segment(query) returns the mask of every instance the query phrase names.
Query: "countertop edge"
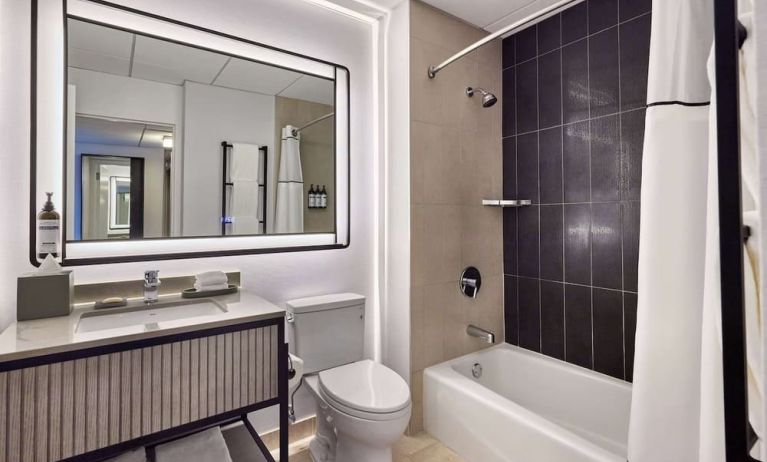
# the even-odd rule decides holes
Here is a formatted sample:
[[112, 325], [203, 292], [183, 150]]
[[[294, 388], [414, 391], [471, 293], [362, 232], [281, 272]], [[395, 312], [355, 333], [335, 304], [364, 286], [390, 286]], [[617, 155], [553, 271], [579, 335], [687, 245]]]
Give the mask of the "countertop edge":
[[6, 353], [0, 353], [0, 370], [5, 363], [79, 351], [108, 346], [153, 339], [194, 332], [266, 320], [285, 318], [285, 309], [279, 309], [271, 312], [253, 314], [236, 318], [226, 319], [153, 331], [149, 331], [91, 340], [21, 351]]

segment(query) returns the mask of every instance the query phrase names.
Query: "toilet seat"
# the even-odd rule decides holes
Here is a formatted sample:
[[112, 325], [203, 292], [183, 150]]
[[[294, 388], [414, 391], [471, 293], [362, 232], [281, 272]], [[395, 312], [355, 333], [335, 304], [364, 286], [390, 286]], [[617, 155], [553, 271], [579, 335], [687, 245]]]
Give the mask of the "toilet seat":
[[339, 411], [365, 420], [394, 420], [410, 412], [410, 392], [407, 383], [397, 374], [387, 367], [369, 360], [364, 360], [320, 372], [319, 377], [319, 387], [321, 395], [332, 406]]

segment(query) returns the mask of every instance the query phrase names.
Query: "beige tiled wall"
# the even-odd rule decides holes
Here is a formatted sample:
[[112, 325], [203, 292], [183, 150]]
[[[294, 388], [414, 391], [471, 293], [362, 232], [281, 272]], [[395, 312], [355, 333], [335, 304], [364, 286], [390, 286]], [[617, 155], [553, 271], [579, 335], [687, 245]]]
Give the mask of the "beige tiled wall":
[[[304, 232], [332, 232], [335, 225], [334, 142], [334, 122], [332, 118], [301, 131], [301, 145], [300, 154], [304, 187], [304, 197], [307, 197], [311, 185], [326, 185], [328, 196], [327, 208], [309, 209], [305, 201], [304, 214]], [[287, 125], [302, 126], [311, 121], [332, 112], [334, 108], [328, 105], [297, 99], [278, 96], [275, 99], [275, 167], [280, 165], [282, 128]], [[274, 176], [272, 180], [276, 186], [279, 169], [274, 167]]]
[[[409, 431], [414, 434], [423, 428], [422, 407], [423, 368], [488, 346], [465, 334], [466, 326], [471, 323], [495, 332], [500, 342], [503, 338], [503, 289], [502, 210], [481, 206], [482, 198], [500, 198], [502, 190], [501, 110], [501, 42], [496, 40], [441, 71], [435, 80], [428, 78], [426, 69], [483, 37], [486, 33], [421, 2], [413, 0], [411, 7], [411, 333], [411, 383], [414, 408]], [[465, 297], [458, 291], [458, 279], [463, 268], [470, 265], [478, 267], [482, 274], [482, 288], [476, 300]], [[499, 102], [491, 108], [483, 108], [477, 97], [470, 99], [464, 94], [467, 86], [487, 88], [498, 96]]]

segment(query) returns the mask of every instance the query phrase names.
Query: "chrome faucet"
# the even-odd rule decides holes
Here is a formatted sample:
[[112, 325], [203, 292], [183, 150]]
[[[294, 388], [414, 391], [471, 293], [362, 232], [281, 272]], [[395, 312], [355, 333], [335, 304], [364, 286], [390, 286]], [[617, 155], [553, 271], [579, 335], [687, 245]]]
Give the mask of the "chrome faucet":
[[159, 276], [159, 270], [149, 270], [144, 272], [144, 301], [147, 305], [158, 301], [159, 297], [159, 287], [161, 283]]
[[491, 344], [495, 343], [495, 334], [491, 332], [481, 328], [473, 325], [469, 325], [466, 330], [466, 333], [470, 336], [479, 338], [483, 340], [487, 343]]

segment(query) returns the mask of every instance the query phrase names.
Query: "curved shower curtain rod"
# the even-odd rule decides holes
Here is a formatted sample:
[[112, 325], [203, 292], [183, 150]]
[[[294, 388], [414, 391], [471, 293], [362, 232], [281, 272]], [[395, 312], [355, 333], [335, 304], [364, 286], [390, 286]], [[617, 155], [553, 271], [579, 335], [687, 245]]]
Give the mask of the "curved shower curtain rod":
[[300, 127], [296, 128], [293, 129], [293, 136], [297, 136], [298, 132], [299, 132], [305, 129], [326, 119], [333, 117], [335, 114], [335, 112], [330, 112], [307, 123]]
[[526, 26], [546, 16], [586, 0], [562, 0], [536, 13], [521, 20], [515, 22], [485, 37], [455, 54], [436, 66], [430, 66], [428, 70], [428, 74], [431, 79], [435, 78], [437, 73], [449, 65], [486, 44], [506, 34]]

